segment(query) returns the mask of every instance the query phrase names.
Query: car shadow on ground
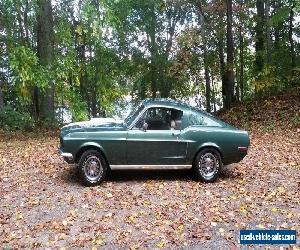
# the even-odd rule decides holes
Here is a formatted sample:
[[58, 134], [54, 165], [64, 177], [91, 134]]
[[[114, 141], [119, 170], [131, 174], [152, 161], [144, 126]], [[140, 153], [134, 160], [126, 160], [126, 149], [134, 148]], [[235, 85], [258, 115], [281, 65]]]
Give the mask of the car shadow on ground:
[[[195, 177], [194, 172], [190, 169], [186, 170], [117, 170], [109, 171], [108, 175], [106, 180], [112, 182], [119, 182], [117, 183], [134, 181], [137, 182], [143, 182], [149, 180], [155, 180], [160, 181], [158, 180], [175, 181], [197, 181]], [[64, 168], [64, 171], [61, 172], [61, 177], [63, 181], [71, 183], [76, 185], [81, 183], [80, 178], [78, 171], [75, 167], [72, 166], [68, 168]], [[226, 166], [221, 170], [220, 175], [218, 181], [229, 179], [241, 179], [241, 173], [234, 171], [230, 166]]]
[[109, 181], [117, 182], [134, 181], [156, 180], [184, 180], [189, 179], [187, 180], [193, 179], [192, 171], [190, 170], [112, 170], [114, 171], [110, 171], [108, 178]]

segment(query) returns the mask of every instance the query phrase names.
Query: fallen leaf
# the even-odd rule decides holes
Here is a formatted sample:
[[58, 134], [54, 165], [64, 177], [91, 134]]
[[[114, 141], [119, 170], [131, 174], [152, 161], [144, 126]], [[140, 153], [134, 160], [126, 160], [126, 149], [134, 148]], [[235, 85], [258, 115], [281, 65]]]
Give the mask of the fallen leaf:
[[18, 220], [22, 220], [23, 218], [23, 216], [21, 212], [19, 210], [16, 214], [16, 219]]
[[165, 243], [162, 239], [161, 241], [160, 241], [155, 245], [159, 248], [164, 248], [165, 247]]
[[242, 203], [240, 207], [240, 211], [243, 213], [246, 213], [247, 211], [247, 204], [246, 203]]

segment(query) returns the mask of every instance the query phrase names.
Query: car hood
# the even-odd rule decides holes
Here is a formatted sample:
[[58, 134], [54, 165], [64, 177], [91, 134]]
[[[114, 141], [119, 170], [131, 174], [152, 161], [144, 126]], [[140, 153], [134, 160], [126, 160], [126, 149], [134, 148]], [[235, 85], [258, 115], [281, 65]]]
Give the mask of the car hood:
[[87, 131], [104, 130], [119, 130], [124, 129], [124, 122], [123, 120], [119, 120], [112, 118], [94, 118], [88, 121], [69, 123], [71, 124], [66, 125], [61, 128], [61, 132], [63, 135], [67, 134], [71, 132]]

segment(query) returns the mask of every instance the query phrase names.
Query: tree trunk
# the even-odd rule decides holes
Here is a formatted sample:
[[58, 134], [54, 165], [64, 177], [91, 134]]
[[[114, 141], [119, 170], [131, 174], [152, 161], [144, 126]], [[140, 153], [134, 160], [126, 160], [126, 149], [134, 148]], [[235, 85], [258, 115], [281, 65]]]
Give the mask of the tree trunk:
[[[38, 5], [37, 28], [37, 48], [38, 56], [40, 64], [46, 68], [50, 69], [53, 57], [53, 18], [52, 11], [51, 0], [38, 0]], [[54, 114], [54, 87], [53, 82], [49, 81], [47, 86], [44, 90], [40, 92], [42, 96], [41, 101], [41, 117], [46, 118], [48, 117], [53, 118]]]
[[40, 115], [39, 98], [39, 91], [37, 87], [34, 87], [32, 97], [33, 97], [32, 100], [32, 110], [33, 116], [37, 119], [38, 119]]
[[[280, 47], [280, 35], [283, 24], [281, 20], [274, 28], [274, 51], [276, 52]], [[274, 0], [272, 5], [273, 9], [273, 13], [276, 14], [278, 10], [279, 10], [282, 8], [282, 4], [281, 1], [275, 0]]]
[[206, 45], [205, 43], [203, 47], [204, 65], [205, 81], [206, 105], [206, 110], [207, 112], [211, 112], [211, 93], [210, 82], [209, 69], [207, 59], [207, 52]]
[[141, 83], [140, 97], [142, 100], [146, 98], [146, 85], [144, 79]]
[[293, 1], [292, 4], [290, 11], [289, 20], [289, 39], [290, 47], [291, 61], [291, 65], [293, 69], [296, 65], [296, 60], [295, 47], [293, 37], [293, 29], [294, 11], [295, 4]]
[[240, 96], [241, 101], [243, 101], [244, 97], [244, 40], [242, 32], [242, 28], [240, 26], [239, 28], [239, 51], [240, 61], [239, 78]]
[[[93, 79], [95, 79], [95, 83], [92, 82], [90, 85], [91, 85], [91, 91], [92, 89], [91, 98], [91, 113], [92, 117], [97, 117], [97, 113], [98, 95], [97, 80], [97, 73], [95, 72]], [[92, 55], [92, 47], [90, 43], [89, 48], [89, 54]], [[92, 64], [92, 58], [90, 57], [89, 63]]]
[[83, 38], [80, 44], [78, 44], [77, 49], [78, 57], [80, 68], [79, 85], [80, 93], [83, 99], [86, 100], [87, 98], [87, 93], [86, 95], [87, 89], [87, 84], [86, 65], [86, 61], [85, 52], [86, 54], [85, 38], [84, 34], [82, 34]]
[[3, 94], [4, 80], [5, 82], [4, 77], [4, 72], [3, 74], [1, 70], [0, 75], [0, 108], [4, 106], [4, 96]]
[[263, 70], [264, 62], [264, 15], [264, 1], [262, 0], [257, 0], [256, 3], [257, 12], [256, 23], [256, 40], [255, 44], [256, 56], [255, 62], [256, 68], [256, 70], [258, 73], [262, 71]]
[[4, 100], [2, 91], [0, 89], [0, 108], [4, 106]]
[[216, 92], [214, 80], [213, 71], [211, 71], [211, 79], [212, 87], [212, 91], [213, 97], [212, 95], [213, 104], [213, 109], [215, 114], [216, 110]]
[[[256, 33], [255, 48], [255, 68], [256, 74], [258, 74], [262, 72], [264, 67], [264, 46], [265, 48], [264, 42], [265, 38], [264, 31], [264, 1], [262, 0], [256, 0], [256, 7], [257, 11], [256, 20], [256, 25], [255, 29]], [[255, 95], [257, 95], [257, 85], [255, 85]], [[259, 81], [259, 76], [257, 78]]]
[[149, 48], [151, 56], [150, 70], [151, 78], [151, 86], [152, 98], [156, 98], [157, 87], [157, 57], [156, 38], [155, 39], [156, 31], [156, 19], [155, 12], [154, 3], [152, 3], [151, 10], [151, 22], [149, 28], [149, 35], [150, 41]]
[[235, 87], [235, 92], [236, 92], [234, 100], [235, 102], [239, 102], [240, 100], [240, 86], [238, 85], [240, 85], [238, 81], [237, 82], [237, 83]]
[[227, 68], [226, 66], [227, 83], [225, 86], [225, 107], [226, 109], [230, 109], [233, 101], [234, 91], [234, 74], [233, 70], [234, 66], [234, 47], [233, 43], [232, 24], [232, 0], [227, 0], [227, 32], [226, 36], [227, 46]]
[[218, 52], [220, 64], [220, 72], [222, 83], [222, 94], [223, 104], [225, 107], [225, 95], [226, 95], [225, 91], [225, 87], [227, 84], [227, 78], [225, 72], [225, 68], [226, 68], [225, 64], [224, 51], [224, 47], [223, 40], [221, 37], [218, 42]]
[[[4, 97], [2, 89], [2, 84], [0, 81], [0, 108], [4, 106]], [[1, 82], [1, 78], [0, 80]]]
[[28, 27], [29, 29], [28, 25], [29, 27], [28, 22], [28, 17], [29, 5], [28, 0], [26, 0], [25, 3], [24, 19], [24, 24], [25, 34], [25, 38], [28, 45], [29, 47], [30, 43], [29, 30]]
[[151, 86], [152, 98], [156, 98], [157, 86], [156, 73], [156, 69], [154, 60], [152, 57], [151, 62], [150, 68], [151, 80]]
[[265, 22], [266, 40], [266, 45], [267, 55], [267, 59], [266, 61], [268, 65], [271, 65], [272, 63], [272, 50], [271, 45], [272, 47], [272, 42], [270, 26], [270, 22], [269, 18], [270, 14], [270, 0], [265, 0]]
[[92, 92], [91, 109], [91, 116], [93, 117], [97, 117], [97, 94], [96, 89]]
[[22, 41], [24, 38], [24, 31], [23, 26], [22, 15], [21, 8], [20, 4], [19, 4], [15, 1], [14, 0], [14, 4], [16, 7], [17, 12], [16, 19], [18, 23], [18, 27], [19, 31], [18, 29], [19, 36], [18, 38]]

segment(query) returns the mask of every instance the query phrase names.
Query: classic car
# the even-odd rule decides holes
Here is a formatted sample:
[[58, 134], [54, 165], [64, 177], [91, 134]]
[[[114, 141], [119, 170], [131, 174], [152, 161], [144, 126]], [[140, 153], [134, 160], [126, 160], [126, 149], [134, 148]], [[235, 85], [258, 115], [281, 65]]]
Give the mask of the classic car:
[[86, 122], [72, 123], [63, 127], [60, 134], [60, 153], [68, 163], [75, 163], [84, 183], [89, 186], [96, 185], [104, 180], [109, 170], [122, 169], [192, 169], [198, 179], [204, 182], [214, 182], [218, 176], [220, 169], [225, 165], [241, 161], [246, 156], [250, 141], [247, 132], [234, 127], [197, 108], [188, 105], [182, 102], [169, 99], [145, 99], [128, 116], [125, 120], [103, 119], [97, 119]]

